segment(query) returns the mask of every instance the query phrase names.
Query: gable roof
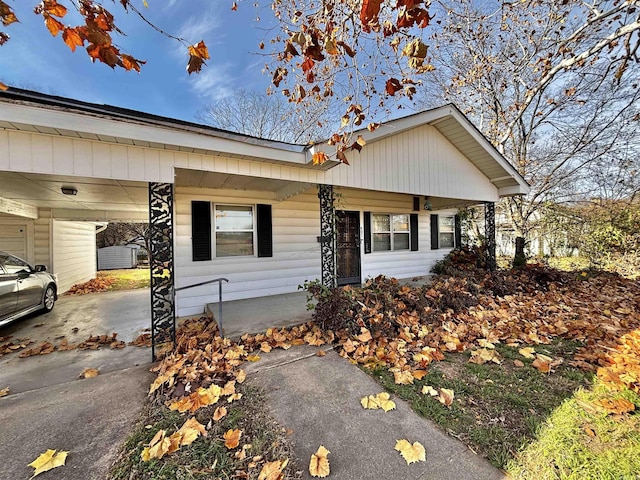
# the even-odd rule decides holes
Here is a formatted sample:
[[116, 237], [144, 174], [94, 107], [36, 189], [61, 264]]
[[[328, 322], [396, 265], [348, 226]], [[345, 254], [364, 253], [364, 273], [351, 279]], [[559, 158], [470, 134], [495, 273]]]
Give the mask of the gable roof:
[[[334, 167], [338, 162], [329, 162], [321, 166], [314, 166], [310, 159], [315, 151], [326, 149], [326, 144], [299, 145], [259, 138], [227, 131], [204, 125], [123, 108], [86, 102], [10, 87], [7, 91], [0, 91], [0, 127], [107, 141], [204, 154], [225, 155], [238, 158], [247, 158], [325, 170]], [[488, 178], [496, 187], [500, 196], [522, 195], [529, 192], [529, 185], [517, 171], [464, 115], [458, 108], [451, 104], [383, 123], [375, 132], [364, 130], [355, 133], [363, 136], [368, 143], [424, 125], [432, 125]], [[86, 116], [92, 117], [94, 121], [88, 122]]]

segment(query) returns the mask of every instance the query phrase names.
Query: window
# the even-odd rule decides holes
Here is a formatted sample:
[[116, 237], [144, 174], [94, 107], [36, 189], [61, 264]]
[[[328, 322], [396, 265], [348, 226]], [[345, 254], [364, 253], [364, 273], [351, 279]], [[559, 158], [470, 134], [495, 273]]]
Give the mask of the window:
[[439, 248], [453, 248], [455, 245], [455, 216], [439, 216]]
[[14, 274], [22, 272], [31, 272], [31, 267], [27, 263], [20, 259], [11, 255], [7, 255], [6, 257], [0, 258], [3, 262], [6, 270], [8, 274]]
[[410, 214], [391, 215], [385, 214], [372, 214], [373, 234], [373, 251], [410, 250]]
[[215, 205], [215, 252], [216, 257], [242, 256], [250, 256], [254, 254], [254, 211], [252, 206], [226, 205]]

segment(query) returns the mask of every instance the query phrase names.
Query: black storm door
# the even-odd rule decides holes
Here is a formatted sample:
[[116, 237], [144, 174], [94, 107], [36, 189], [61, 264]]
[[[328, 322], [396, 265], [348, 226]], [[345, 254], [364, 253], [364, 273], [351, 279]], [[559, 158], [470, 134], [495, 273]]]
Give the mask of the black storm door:
[[336, 244], [337, 266], [337, 285], [357, 284], [361, 283], [360, 244], [360, 216], [359, 212], [347, 211], [336, 211]]

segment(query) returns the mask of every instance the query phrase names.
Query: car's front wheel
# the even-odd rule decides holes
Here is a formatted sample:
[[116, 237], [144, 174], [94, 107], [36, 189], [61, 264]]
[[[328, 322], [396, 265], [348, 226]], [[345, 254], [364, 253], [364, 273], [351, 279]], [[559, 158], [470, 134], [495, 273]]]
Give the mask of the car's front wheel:
[[46, 313], [50, 311], [54, 308], [56, 293], [55, 295], [55, 288], [50, 284], [46, 289], [44, 296], [43, 309]]

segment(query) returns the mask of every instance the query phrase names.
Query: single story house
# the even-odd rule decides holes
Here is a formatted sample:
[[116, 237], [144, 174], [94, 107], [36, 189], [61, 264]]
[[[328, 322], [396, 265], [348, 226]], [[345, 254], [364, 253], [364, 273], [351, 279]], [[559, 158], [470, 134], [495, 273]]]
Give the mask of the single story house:
[[[181, 291], [175, 302], [174, 289], [224, 276], [230, 280], [224, 287], [225, 301], [293, 292], [306, 280], [321, 278], [326, 285], [357, 283], [378, 274], [406, 278], [428, 274], [431, 267], [459, 242], [454, 223], [458, 207], [484, 203], [490, 225], [493, 221], [494, 203], [502, 197], [526, 194], [530, 188], [514, 168], [453, 104], [387, 122], [373, 132], [358, 132], [368, 142], [361, 152], [348, 153], [349, 165], [331, 161], [315, 166], [311, 155], [320, 150], [332, 153], [327, 145], [294, 145], [236, 134], [201, 125], [120, 108], [83, 102], [9, 87], [0, 94], [0, 230], [24, 228], [22, 252], [29, 262], [48, 264], [64, 281], [79, 271], [95, 275], [95, 252], [74, 245], [87, 242], [96, 221], [151, 221], [152, 329], [157, 338], [171, 329], [174, 317], [202, 314], [205, 304], [217, 301], [217, 290], [210, 285]], [[0, 235], [1, 250], [6, 236]]]

